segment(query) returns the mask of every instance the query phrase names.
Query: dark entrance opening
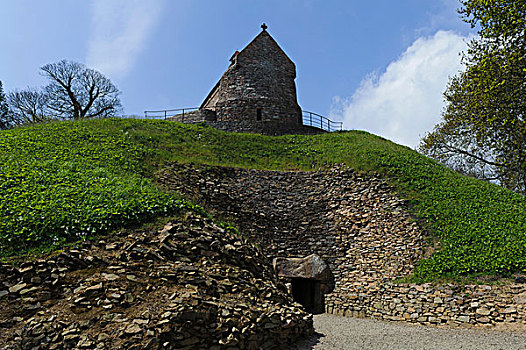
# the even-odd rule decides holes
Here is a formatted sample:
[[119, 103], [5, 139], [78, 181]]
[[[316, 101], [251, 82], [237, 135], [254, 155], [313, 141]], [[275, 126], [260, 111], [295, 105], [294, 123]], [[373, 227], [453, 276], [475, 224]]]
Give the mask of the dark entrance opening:
[[320, 281], [308, 279], [300, 278], [292, 278], [291, 282], [292, 288], [292, 293], [293, 299], [302, 305], [309, 312], [315, 314], [319, 313], [323, 313], [325, 308], [324, 303], [324, 298], [321, 292], [320, 287]]
[[256, 117], [257, 121], [261, 121], [262, 119], [262, 110], [261, 108], [257, 108], [256, 111], [257, 115], [256, 113]]

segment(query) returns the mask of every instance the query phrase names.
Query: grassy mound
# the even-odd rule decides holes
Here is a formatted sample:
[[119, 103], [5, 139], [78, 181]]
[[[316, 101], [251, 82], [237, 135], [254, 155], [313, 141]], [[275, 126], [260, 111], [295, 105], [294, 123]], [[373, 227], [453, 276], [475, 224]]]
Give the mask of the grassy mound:
[[170, 196], [162, 193], [142, 174], [141, 161], [147, 153], [142, 146], [129, 141], [125, 134], [105, 129], [104, 124], [70, 123], [55, 123], [45, 125], [0, 132], [0, 254], [4, 256], [33, 249], [60, 245], [66, 242], [105, 232], [129, 222], [135, 222], [165, 213], [182, 204]]
[[296, 135], [277, 137], [221, 132], [205, 126], [180, 124], [162, 121], [124, 120], [109, 119], [53, 124], [0, 132], [0, 196], [5, 199], [0, 202], [0, 245], [3, 255], [20, 248], [22, 241], [37, 246], [46, 242], [60, 242], [100, 233], [127, 222], [162, 214], [181, 204], [173, 197], [160, 192], [151, 182], [155, 172], [167, 161], [187, 162], [272, 170], [295, 169], [319, 169], [335, 163], [342, 163], [359, 170], [374, 170], [389, 178], [403, 196], [411, 200], [414, 212], [439, 240], [440, 249], [418, 265], [415, 275], [423, 279], [481, 273], [488, 274], [526, 271], [526, 198], [485, 182], [461, 176], [414, 151], [365, 132], [355, 131], [309, 136]]

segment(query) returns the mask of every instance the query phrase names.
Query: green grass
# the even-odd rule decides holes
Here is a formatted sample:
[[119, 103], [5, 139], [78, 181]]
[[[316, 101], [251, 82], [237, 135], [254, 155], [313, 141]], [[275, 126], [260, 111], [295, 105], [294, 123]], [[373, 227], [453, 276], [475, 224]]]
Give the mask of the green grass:
[[166, 162], [177, 162], [276, 170], [319, 169], [338, 163], [344, 163], [357, 170], [376, 171], [388, 178], [403, 197], [409, 199], [415, 216], [439, 239], [441, 248], [416, 268], [415, 277], [422, 280], [474, 274], [507, 274], [526, 270], [526, 198], [491, 184], [461, 176], [412, 150], [365, 132], [355, 131], [309, 136], [292, 135], [279, 137], [221, 132], [205, 126], [180, 124], [162, 121], [126, 120], [107, 119], [53, 124], [0, 132], [0, 249], [4, 257], [25, 246], [36, 247], [64, 242], [106, 232], [121, 225], [165, 214], [186, 203], [162, 192], [153, 185], [154, 175]]
[[142, 146], [129, 141], [125, 134], [105, 129], [103, 124], [96, 126], [83, 123], [54, 123], [0, 132], [0, 256], [5, 256], [51, 246], [59, 246], [64, 243], [105, 232], [125, 224], [131, 224], [169, 212], [185, 204], [158, 190], [145, 175], [141, 162], [147, 153]]

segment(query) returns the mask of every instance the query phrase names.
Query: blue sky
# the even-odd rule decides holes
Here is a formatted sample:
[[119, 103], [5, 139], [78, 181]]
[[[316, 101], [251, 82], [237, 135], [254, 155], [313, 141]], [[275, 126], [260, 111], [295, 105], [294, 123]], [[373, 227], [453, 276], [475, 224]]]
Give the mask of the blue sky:
[[160, 109], [198, 106], [228, 66], [228, 60], [235, 50], [240, 50], [259, 33], [261, 23], [267, 23], [269, 32], [296, 64], [298, 98], [301, 108], [344, 121], [345, 128], [366, 130], [414, 148], [420, 137], [438, 122], [443, 104], [442, 95], [449, 77], [461, 69], [459, 55], [473, 31], [456, 14], [459, 0], [267, 0], [263, 1], [247, 0], [0, 0], [0, 32], [2, 36], [2, 53], [0, 57], [0, 78], [6, 91], [44, 85], [45, 81], [39, 74], [39, 66], [64, 59], [81, 62], [100, 71], [112, 80], [122, 92], [121, 98], [125, 114], [142, 114], [145, 109]]

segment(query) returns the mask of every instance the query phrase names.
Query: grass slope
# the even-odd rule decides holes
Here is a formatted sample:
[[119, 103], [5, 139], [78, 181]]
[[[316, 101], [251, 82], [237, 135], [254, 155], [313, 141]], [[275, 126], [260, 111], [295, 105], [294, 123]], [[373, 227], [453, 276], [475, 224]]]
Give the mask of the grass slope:
[[499, 187], [459, 175], [416, 152], [365, 132], [355, 131], [309, 136], [294, 135], [278, 137], [220, 132], [209, 127], [158, 121], [108, 119], [51, 124], [0, 132], [0, 250], [4, 257], [24, 247], [38, 247], [61, 243], [106, 232], [118, 226], [167, 213], [179, 206], [188, 204], [158, 190], [152, 183], [153, 174], [167, 161], [188, 162], [262, 169], [319, 169], [335, 163], [344, 163], [358, 170], [374, 170], [389, 178], [404, 198], [410, 199], [416, 216], [423, 221], [439, 240], [441, 248], [428, 259], [422, 260], [415, 272], [416, 277], [426, 280], [434, 278], [472, 274], [505, 274], [526, 270], [526, 198]]
[[142, 173], [141, 161], [148, 154], [141, 146], [129, 141], [125, 134], [104, 130], [104, 124], [70, 123], [55, 123], [0, 132], [0, 252], [2, 256], [23, 252], [38, 247], [60, 246], [61, 244], [111, 230], [128, 222], [135, 222], [168, 212], [182, 204], [166, 194], [161, 193]]

